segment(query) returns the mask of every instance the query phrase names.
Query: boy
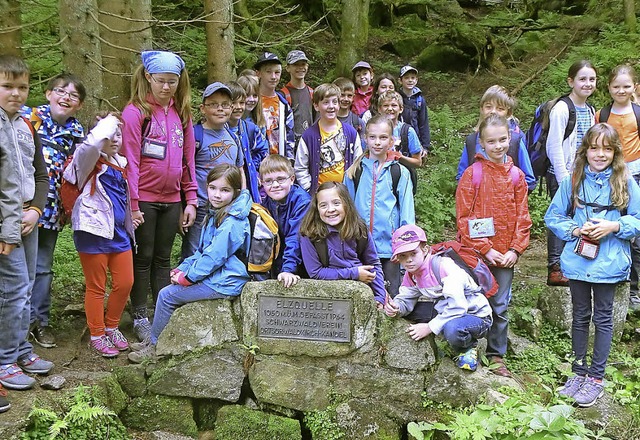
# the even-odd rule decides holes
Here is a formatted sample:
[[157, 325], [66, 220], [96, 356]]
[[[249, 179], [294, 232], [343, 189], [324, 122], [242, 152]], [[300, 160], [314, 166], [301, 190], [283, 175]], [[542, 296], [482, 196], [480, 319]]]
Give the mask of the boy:
[[[25, 103], [29, 92], [29, 68], [22, 59], [7, 55], [0, 55], [0, 119], [2, 119], [3, 140], [2, 171], [0, 178], [0, 188], [3, 193], [1, 209], [4, 217], [5, 209], [14, 207], [21, 211], [20, 236], [16, 236], [18, 224], [14, 211], [4, 218], [2, 228], [3, 234], [7, 228], [13, 231], [12, 236], [3, 241], [0, 257], [0, 385], [10, 389], [22, 390], [31, 388], [37, 381], [23, 373], [47, 374], [53, 367], [53, 363], [43, 360], [33, 352], [33, 347], [28, 341], [30, 310], [30, 294], [35, 276], [38, 233], [37, 224], [45, 204], [48, 186], [48, 179], [39, 139], [33, 132], [29, 122], [20, 116], [20, 110]], [[16, 173], [18, 185], [14, 185]]]
[[196, 212], [196, 220], [193, 225], [186, 230], [182, 245], [182, 260], [194, 254], [198, 247], [203, 220], [207, 212], [207, 176], [210, 170], [216, 165], [226, 163], [239, 167], [244, 181], [246, 180], [243, 169], [245, 160], [239, 141], [229, 131], [226, 126], [232, 111], [232, 97], [230, 89], [225, 85], [219, 82], [214, 82], [208, 86], [203, 93], [203, 101], [200, 108], [205, 122], [194, 126], [194, 135], [196, 143], [195, 164], [196, 179], [198, 186], [197, 194], [198, 200], [198, 206]]
[[351, 110], [358, 116], [362, 116], [363, 113], [368, 110], [373, 92], [372, 81], [373, 83], [373, 71], [369, 63], [365, 61], [359, 61], [352, 67], [353, 81], [356, 87]]
[[[447, 257], [436, 256], [432, 254], [424, 231], [415, 225], [406, 225], [397, 229], [392, 236], [392, 260], [402, 265], [406, 270], [399, 294], [385, 303], [384, 310], [389, 317], [404, 316], [412, 311], [420, 297], [425, 297], [434, 302], [438, 314], [427, 323], [420, 323], [409, 325], [407, 332], [412, 339], [417, 341], [431, 334], [442, 334], [449, 344], [458, 354], [455, 360], [459, 368], [475, 371], [477, 367], [477, 341], [485, 336], [492, 323], [492, 311], [488, 301], [479, 287], [467, 273]], [[433, 273], [438, 270], [440, 276]]]
[[39, 222], [36, 274], [31, 297], [30, 333], [36, 343], [45, 348], [56, 347], [55, 337], [48, 327], [51, 298], [51, 286], [53, 278], [53, 257], [58, 235], [65, 223], [59, 192], [63, 168], [68, 157], [74, 153], [76, 144], [81, 142], [84, 137], [84, 129], [75, 116], [82, 106], [86, 95], [85, 87], [79, 78], [67, 73], [62, 73], [50, 80], [45, 93], [45, 97], [49, 103], [35, 108], [23, 107], [23, 116], [30, 120], [42, 141], [42, 151], [48, 171], [49, 186], [45, 208]]
[[409, 65], [401, 67], [399, 80], [402, 85], [399, 92], [403, 99], [403, 107], [402, 120], [406, 123], [410, 124], [418, 134], [421, 145], [425, 152], [429, 150], [430, 146], [430, 133], [428, 113], [428, 108], [420, 90], [417, 86], [418, 76], [418, 70]]
[[263, 204], [277, 222], [280, 241], [284, 244], [271, 269], [272, 276], [277, 275], [277, 279], [286, 289], [296, 284], [300, 278], [298, 274], [301, 267], [302, 260], [299, 237], [299, 228], [303, 218], [308, 210], [311, 199], [308, 193], [294, 183], [295, 177], [293, 168], [287, 159], [279, 155], [269, 155], [260, 166], [260, 180], [266, 193]]
[[365, 124], [363, 120], [350, 110], [351, 108], [355, 92], [355, 87], [353, 82], [347, 78], [343, 77], [340, 77], [333, 81], [333, 84], [339, 87], [341, 92], [339, 102], [338, 118], [342, 124], [346, 123], [354, 127], [358, 133], [362, 142], [363, 148], [366, 148], [365, 141]]
[[294, 50], [288, 53], [286, 60], [287, 64], [286, 69], [290, 76], [290, 81], [281, 90], [293, 111], [295, 140], [296, 144], [304, 131], [313, 123], [313, 107], [312, 103], [313, 89], [305, 83], [305, 77], [308, 71], [309, 65], [309, 61], [304, 52], [299, 50]]
[[307, 192], [313, 195], [319, 185], [328, 181], [343, 182], [344, 172], [362, 152], [362, 146], [356, 130], [351, 126], [340, 122], [337, 117], [339, 105], [340, 88], [332, 84], [322, 84], [315, 89], [313, 98], [314, 108], [319, 115], [319, 120], [303, 133], [297, 148], [294, 170], [298, 184]]
[[259, 90], [261, 97], [262, 109], [266, 123], [266, 135], [269, 145], [271, 154], [280, 154], [291, 160], [294, 160], [294, 152], [295, 138], [293, 129], [294, 125], [293, 113], [284, 96], [276, 92], [276, 88], [279, 84], [282, 70], [282, 64], [277, 55], [265, 51], [254, 65], [259, 81]]
[[250, 191], [252, 198], [255, 203], [261, 203], [262, 199], [259, 189], [259, 181], [258, 171], [260, 167], [260, 163], [269, 155], [269, 147], [263, 133], [253, 122], [242, 119], [245, 109], [247, 94], [243, 87], [236, 82], [229, 82], [227, 85], [231, 92], [232, 102], [232, 109], [228, 124], [229, 131], [239, 139], [245, 159], [245, 172], [247, 187]]

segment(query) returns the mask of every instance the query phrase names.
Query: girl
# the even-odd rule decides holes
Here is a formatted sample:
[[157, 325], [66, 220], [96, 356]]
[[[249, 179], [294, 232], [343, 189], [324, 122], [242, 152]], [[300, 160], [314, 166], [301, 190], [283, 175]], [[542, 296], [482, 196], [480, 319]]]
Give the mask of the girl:
[[[571, 90], [567, 99], [559, 99], [549, 113], [549, 128], [546, 146], [547, 155], [551, 164], [547, 172], [546, 181], [551, 198], [553, 198], [562, 180], [571, 173], [577, 148], [581, 145], [582, 139], [587, 130], [595, 123], [593, 108], [586, 101], [596, 89], [596, 71], [592, 64], [586, 59], [573, 63], [569, 69], [567, 82]], [[548, 275], [547, 284], [551, 286], [568, 286], [568, 280], [563, 274], [560, 268], [560, 255], [565, 243], [548, 230], [547, 235], [548, 261]], [[568, 125], [570, 113], [575, 110], [575, 127], [565, 139], [565, 131]]]
[[379, 309], [383, 306], [386, 295], [384, 284], [384, 278], [373, 240], [364, 221], [360, 217], [345, 185], [338, 182], [329, 181], [321, 184], [311, 200], [311, 205], [300, 226], [302, 259], [308, 274], [312, 279], [333, 280], [357, 280], [370, 284]]
[[242, 176], [238, 168], [229, 164], [215, 165], [207, 177], [208, 212], [198, 248], [195, 254], [183, 261], [178, 267], [171, 271], [171, 284], [160, 291], [156, 306], [154, 320], [149, 339], [139, 344], [132, 344], [133, 352], [129, 354], [129, 360], [135, 363], [140, 363], [146, 359], [155, 360], [155, 347], [159, 336], [176, 308], [191, 302], [210, 299], [228, 299], [239, 295], [249, 278], [246, 267], [238, 255], [248, 255], [250, 240], [250, 229], [248, 217], [252, 204], [249, 192], [242, 189]]
[[[596, 113], [596, 122], [606, 122], [615, 128], [620, 138], [624, 159], [629, 172], [636, 182], [640, 182], [640, 138], [639, 133], [640, 107], [631, 100], [638, 81], [635, 71], [631, 66], [621, 65], [614, 68], [609, 76], [609, 92], [613, 102]], [[638, 274], [640, 270], [640, 248], [634, 239], [631, 243], [631, 250], [632, 264], [630, 277], [631, 281], [631, 292], [629, 306], [630, 311], [640, 311], [640, 298], [638, 294]]]
[[261, 111], [262, 105], [259, 90], [259, 82], [256, 76], [247, 75], [237, 77], [237, 83], [245, 90], [246, 94], [244, 117], [243, 118], [258, 126], [263, 134], [263, 136], [266, 135], [266, 121], [263, 112]]
[[373, 94], [370, 101], [368, 110], [362, 115], [362, 119], [365, 123], [379, 112], [377, 108], [379, 97], [386, 91], [396, 91], [396, 81], [392, 74], [384, 73], [377, 77], [373, 85]]
[[[70, 165], [65, 168], [64, 178], [82, 190], [72, 210], [72, 224], [74, 243], [79, 256], [86, 282], [85, 303], [85, 313], [91, 336], [90, 347], [104, 357], [116, 357], [120, 351], [126, 351], [129, 347], [127, 340], [118, 329], [120, 319], [134, 281], [132, 249], [131, 242], [134, 238], [134, 229], [140, 224], [140, 220], [132, 218], [130, 199], [125, 170], [127, 160], [118, 154], [122, 144], [121, 120], [114, 114], [110, 114], [98, 121], [85, 140], [77, 149]], [[111, 274], [112, 289], [107, 301], [106, 314], [104, 310], [104, 300], [107, 282], [107, 269]]]
[[368, 109], [373, 91], [374, 90], [371, 84], [374, 78], [373, 70], [370, 64], [365, 61], [359, 61], [352, 67], [352, 80], [356, 87], [351, 110], [359, 117]]
[[478, 130], [483, 151], [475, 156], [476, 162], [464, 172], [460, 180], [456, 194], [456, 211], [459, 239], [464, 245], [474, 249], [486, 259], [499, 286], [498, 292], [488, 299], [493, 311], [493, 323], [487, 337], [486, 355], [497, 368], [491, 370], [496, 374], [507, 377], [512, 376], [503, 361], [507, 348], [508, 317], [507, 310], [511, 297], [511, 290], [514, 267], [519, 257], [528, 246], [531, 221], [528, 208], [527, 187], [523, 172], [513, 165], [511, 158], [506, 155], [509, 144], [509, 124], [505, 118], [495, 114], [491, 114], [481, 122]]
[[[613, 127], [607, 124], [599, 123], [588, 130], [577, 153], [572, 177], [563, 180], [545, 216], [545, 223], [565, 244], [561, 257], [562, 272], [568, 277], [573, 306], [572, 347], [574, 359], [571, 370], [576, 374], [567, 380], [559, 394], [573, 398], [579, 406], [586, 407], [593, 405], [603, 392], [603, 379], [612, 339], [614, 294], [617, 283], [627, 281], [630, 269], [630, 240], [640, 234], [640, 190], [628, 173], [625, 164], [619, 135]], [[586, 359], [591, 319], [595, 327], [595, 337], [591, 365]]]
[[[135, 334], [141, 340], [148, 338], [150, 325], [147, 315], [147, 293], [150, 289], [155, 303], [158, 292], [169, 283], [171, 249], [179, 224], [184, 230], [193, 224], [196, 215], [197, 199], [197, 187], [194, 162], [195, 146], [190, 106], [190, 83], [183, 59], [171, 52], [147, 51], [142, 53], [142, 65], [137, 68], [132, 79], [133, 96], [123, 111], [124, 126], [123, 133], [123, 152], [129, 163], [128, 173], [130, 186], [133, 217], [140, 225], [136, 232], [136, 239], [139, 245], [134, 260], [134, 283], [131, 294]], [[181, 195], [186, 199], [186, 207], [182, 210]]]
[[347, 171], [344, 182], [360, 216], [364, 219], [375, 244], [376, 250], [381, 262], [383, 274], [391, 296], [396, 297], [401, 281], [400, 265], [392, 263], [391, 236], [394, 231], [401, 226], [415, 223], [414, 199], [409, 171], [397, 161], [401, 153], [393, 151], [394, 140], [393, 135], [393, 125], [389, 119], [381, 115], [376, 115], [367, 122], [366, 131], [367, 149]]

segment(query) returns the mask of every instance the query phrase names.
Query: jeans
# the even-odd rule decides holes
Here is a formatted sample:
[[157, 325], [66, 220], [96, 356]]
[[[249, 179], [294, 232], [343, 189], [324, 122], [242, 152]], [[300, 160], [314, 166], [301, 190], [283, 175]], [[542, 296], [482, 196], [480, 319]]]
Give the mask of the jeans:
[[188, 230], [183, 237], [182, 241], [181, 256], [181, 261], [183, 261], [194, 254], [198, 248], [203, 227], [203, 222], [206, 215], [206, 207], [198, 207], [196, 211], [196, 219], [193, 225]]
[[168, 323], [173, 312], [179, 307], [187, 303], [204, 300], [225, 299], [232, 299], [233, 297], [218, 293], [203, 283], [197, 283], [190, 286], [175, 285], [173, 284], [167, 286], [160, 291], [156, 305], [154, 317], [151, 332], [151, 343], [156, 344], [159, 336]]
[[0, 365], [14, 364], [21, 355], [32, 353], [33, 348], [28, 339], [30, 312], [30, 295], [35, 277], [38, 240], [38, 228], [34, 228], [33, 233], [22, 237], [22, 243], [20, 247], [16, 247], [9, 255], [0, 255]]
[[514, 272], [512, 268], [504, 268], [491, 266], [490, 269], [494, 276], [499, 286], [497, 293], [488, 300], [493, 312], [493, 322], [487, 336], [487, 343], [486, 356], [498, 356], [502, 357], [506, 354], [508, 339], [508, 306], [511, 299], [512, 281]]
[[446, 322], [442, 329], [442, 335], [456, 352], [461, 353], [472, 347], [476, 346], [478, 340], [485, 336], [491, 325], [491, 316], [482, 318], [472, 315], [466, 314], [460, 317], [452, 319]]
[[387, 290], [389, 294], [392, 298], [396, 296], [399, 292], [399, 288], [401, 284], [402, 280], [402, 275], [400, 269], [400, 265], [392, 262], [391, 263], [391, 259], [385, 258], [381, 258], [380, 260]]
[[[572, 334], [572, 348], [575, 359], [572, 366], [572, 371], [582, 376], [588, 375], [596, 379], [600, 379], [604, 377], [606, 363], [610, 351], [613, 333], [613, 307], [616, 284], [608, 284], [592, 283], [569, 279], [569, 285], [572, 297], [573, 311]], [[592, 320], [595, 328], [594, 348], [591, 365], [587, 367], [586, 353], [588, 346], [589, 326]]]
[[38, 321], [41, 326], [47, 326], [49, 322], [49, 316], [51, 301], [51, 287], [54, 275], [53, 266], [54, 252], [58, 237], [60, 231], [52, 229], [41, 228], [38, 229], [38, 241], [36, 271], [35, 279], [31, 295], [30, 322], [32, 324]]
[[[560, 257], [564, 248], [565, 242], [559, 238], [549, 229], [547, 229], [547, 243], [548, 263], [548, 267], [560, 264]], [[546, 179], [548, 189], [551, 199], [554, 197], [559, 187], [559, 185], [554, 174], [547, 172]]]
[[171, 203], [139, 202], [139, 207], [144, 216], [144, 222], [135, 231], [138, 248], [134, 258], [134, 282], [131, 292], [131, 301], [135, 320], [147, 316], [147, 296], [150, 289], [155, 304], [159, 290], [170, 284], [170, 273], [171, 267], [170, 260], [173, 243], [177, 232], [181, 209], [181, 202]]

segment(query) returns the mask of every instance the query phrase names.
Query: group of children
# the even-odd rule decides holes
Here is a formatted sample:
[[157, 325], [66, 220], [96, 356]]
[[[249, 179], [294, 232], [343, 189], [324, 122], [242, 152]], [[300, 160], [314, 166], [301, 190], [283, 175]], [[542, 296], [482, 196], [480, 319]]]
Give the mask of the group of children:
[[[486, 261], [500, 288], [487, 299], [481, 285], [450, 259], [432, 251], [423, 230], [415, 225], [414, 201], [416, 174], [430, 143], [426, 103], [417, 85], [417, 69], [402, 67], [398, 92], [393, 76], [382, 74], [372, 87], [373, 69], [364, 60], [353, 66], [354, 82], [342, 77], [312, 89], [304, 81], [310, 62], [301, 50], [289, 52], [286, 65], [292, 80], [278, 93], [282, 63], [274, 53], [262, 53], [252, 71], [244, 71], [236, 82], [210, 84], [202, 94], [202, 122], [192, 125], [189, 78], [183, 59], [171, 52], [145, 51], [132, 79], [132, 97], [122, 113], [99, 114], [87, 136], [74, 116], [86, 94], [80, 80], [67, 74], [54, 78], [46, 89], [47, 106], [23, 110], [29, 87], [29, 69], [21, 59], [0, 55], [0, 168], [1, 233], [0, 238], [0, 384], [9, 389], [29, 389], [36, 381], [25, 373], [47, 374], [54, 365], [34, 354], [27, 335], [46, 348], [56, 345], [48, 326], [53, 248], [63, 222], [60, 189], [75, 187], [78, 193], [72, 207], [71, 223], [86, 282], [85, 308], [93, 351], [107, 358], [126, 351], [131, 362], [154, 360], [157, 340], [176, 308], [191, 301], [236, 297], [250, 278], [245, 262], [252, 241], [249, 217], [253, 202], [264, 205], [278, 225], [282, 248], [268, 275], [288, 289], [301, 278], [358, 280], [370, 285], [378, 308], [389, 316], [409, 316], [420, 300], [433, 302], [438, 315], [412, 323], [406, 331], [415, 341], [435, 333], [449, 341], [460, 369], [477, 369], [477, 340], [487, 337], [487, 354], [497, 375], [512, 376], [503, 359], [507, 349], [508, 308], [515, 264], [528, 246], [531, 226], [526, 193], [536, 184], [514, 112], [514, 100], [498, 85], [489, 89], [482, 98], [477, 132], [469, 136], [460, 161], [456, 208], [459, 241]], [[627, 176], [619, 137], [609, 125], [599, 124], [590, 129], [580, 109], [594, 86], [586, 64], [568, 77], [579, 121], [565, 150], [564, 166], [574, 177], [562, 180], [545, 219], [553, 233], [567, 243], [560, 260], [574, 298], [574, 373], [562, 391], [582, 405], [592, 405], [602, 392], [602, 378], [611, 340], [611, 306], [615, 284], [625, 279], [630, 265], [629, 240], [640, 233], [640, 215], [633, 203], [640, 190]], [[595, 293], [596, 348], [590, 369], [585, 363], [592, 287]], [[138, 343], [129, 343], [117, 326], [129, 296]], [[177, 232], [183, 233], [182, 263], [171, 268], [171, 250]], [[616, 99], [608, 117], [612, 124], [631, 107]], [[585, 248], [603, 246], [602, 252], [577, 256], [571, 248], [576, 240]], [[552, 142], [548, 144], [554, 172], [562, 173], [558, 162]], [[156, 307], [152, 323], [148, 316], [147, 297], [150, 290]], [[105, 311], [103, 304], [109, 271], [112, 285]], [[9, 408], [5, 392], [0, 389], [0, 412]], [[601, 270], [603, 258], [612, 269]], [[635, 85], [633, 70], [625, 73]]]

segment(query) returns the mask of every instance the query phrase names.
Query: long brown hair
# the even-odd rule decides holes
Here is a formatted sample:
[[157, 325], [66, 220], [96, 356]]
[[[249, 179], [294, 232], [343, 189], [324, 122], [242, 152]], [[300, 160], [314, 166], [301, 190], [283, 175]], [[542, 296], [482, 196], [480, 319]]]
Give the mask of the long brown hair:
[[598, 123], [591, 127], [584, 136], [580, 147], [576, 153], [572, 178], [572, 195], [574, 208], [581, 207], [578, 201], [579, 191], [585, 176], [585, 167], [588, 163], [587, 158], [587, 150], [592, 146], [601, 138], [603, 144], [614, 148], [614, 156], [611, 165], [612, 169], [612, 173], [609, 179], [610, 188], [610, 203], [614, 205], [618, 210], [622, 210], [626, 208], [629, 202], [628, 181], [628, 173], [623, 154], [620, 140], [617, 131], [611, 125], [604, 123]]
[[[230, 164], [220, 164], [213, 167], [207, 176], [207, 185], [213, 181], [224, 178], [234, 191], [233, 197], [231, 203], [217, 211], [216, 216], [216, 227], [219, 227], [228, 214], [229, 208], [235, 199], [240, 195], [242, 188], [242, 178], [239, 168]], [[207, 223], [210, 217], [210, 210], [211, 206], [209, 201], [207, 201], [207, 214], [203, 222], [203, 225]]]
[[[129, 102], [139, 108], [145, 117], [150, 117], [152, 113], [151, 106], [147, 101], [147, 97], [151, 92], [151, 88], [149, 83], [145, 76], [146, 70], [142, 64], [137, 67], [132, 76], [131, 91], [131, 98]], [[191, 90], [188, 72], [185, 66], [179, 77], [178, 83], [174, 97], [174, 106], [181, 120], [183, 127], [186, 127], [192, 117], [191, 108]]]
[[368, 229], [364, 220], [360, 217], [345, 185], [339, 182], [329, 181], [320, 185], [313, 197], [309, 208], [300, 226], [300, 234], [307, 237], [313, 241], [324, 239], [328, 236], [329, 232], [327, 225], [321, 220], [318, 208], [318, 194], [323, 191], [327, 190], [336, 189], [344, 208], [345, 216], [340, 229], [340, 235], [343, 240], [366, 238], [368, 235]]

